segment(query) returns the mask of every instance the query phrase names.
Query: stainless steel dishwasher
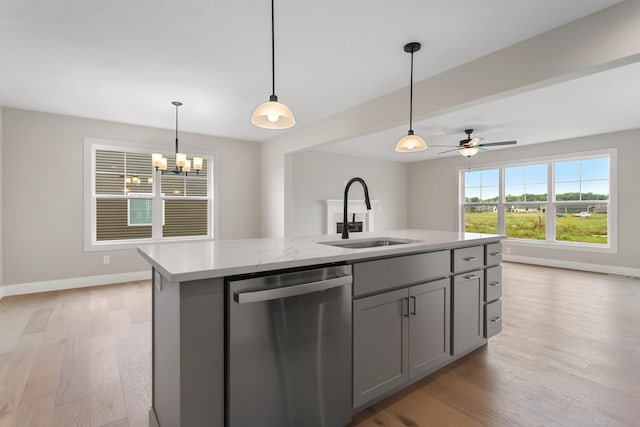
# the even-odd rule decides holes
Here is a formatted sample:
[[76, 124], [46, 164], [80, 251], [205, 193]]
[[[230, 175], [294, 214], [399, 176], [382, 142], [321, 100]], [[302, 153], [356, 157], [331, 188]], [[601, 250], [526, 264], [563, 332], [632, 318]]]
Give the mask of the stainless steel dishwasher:
[[332, 266], [324, 268], [266, 276], [228, 282], [227, 363], [227, 425], [233, 427], [284, 427], [291, 426], [338, 427], [349, 423], [351, 415], [351, 368], [352, 358], [351, 341], [351, 289], [352, 285], [351, 266]]

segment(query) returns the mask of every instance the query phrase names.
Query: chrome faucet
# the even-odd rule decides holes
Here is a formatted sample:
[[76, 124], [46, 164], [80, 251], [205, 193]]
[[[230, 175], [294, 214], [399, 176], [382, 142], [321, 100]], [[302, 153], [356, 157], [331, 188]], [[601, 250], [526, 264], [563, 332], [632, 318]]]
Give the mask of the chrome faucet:
[[348, 198], [348, 192], [351, 185], [355, 182], [360, 182], [363, 187], [364, 191], [365, 198], [365, 202], [367, 210], [371, 210], [371, 206], [368, 192], [368, 188], [365, 182], [362, 178], [356, 177], [350, 180], [346, 185], [344, 192], [343, 218], [342, 239], [349, 239], [348, 228], [347, 212]]

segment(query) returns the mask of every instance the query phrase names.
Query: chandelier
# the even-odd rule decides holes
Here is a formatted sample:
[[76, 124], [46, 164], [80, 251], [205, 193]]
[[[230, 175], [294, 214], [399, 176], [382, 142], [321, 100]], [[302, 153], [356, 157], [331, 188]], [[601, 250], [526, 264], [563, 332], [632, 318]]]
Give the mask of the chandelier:
[[156, 171], [160, 171], [162, 173], [160, 174], [171, 173], [178, 175], [186, 175], [194, 169], [197, 175], [203, 166], [203, 157], [193, 157], [193, 160], [187, 159], [187, 154], [179, 152], [178, 125], [178, 107], [183, 105], [181, 102], [175, 101], [171, 103], [176, 107], [176, 124], [175, 147], [175, 169], [167, 172], [167, 161], [169, 160], [160, 153], [152, 153], [152, 164], [155, 168]]

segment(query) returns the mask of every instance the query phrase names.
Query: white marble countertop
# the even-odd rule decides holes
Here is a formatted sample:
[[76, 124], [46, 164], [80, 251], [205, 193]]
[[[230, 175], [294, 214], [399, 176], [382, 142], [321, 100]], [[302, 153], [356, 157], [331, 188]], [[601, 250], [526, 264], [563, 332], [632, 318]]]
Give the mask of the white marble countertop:
[[351, 233], [349, 241], [380, 238], [414, 239], [416, 243], [356, 249], [343, 248], [319, 243], [342, 240], [339, 234], [290, 238], [274, 238], [231, 240], [207, 240], [178, 243], [165, 243], [142, 246], [137, 251], [155, 268], [164, 276], [172, 282], [178, 282], [235, 275], [337, 262], [363, 260], [374, 258], [484, 244], [501, 240], [504, 236], [486, 234], [410, 229], [371, 233]]

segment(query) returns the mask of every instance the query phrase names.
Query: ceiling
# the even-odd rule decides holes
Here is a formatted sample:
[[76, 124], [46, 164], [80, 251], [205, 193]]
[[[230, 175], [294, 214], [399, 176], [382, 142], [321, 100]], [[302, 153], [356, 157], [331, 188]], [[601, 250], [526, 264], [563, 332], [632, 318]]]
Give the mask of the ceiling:
[[[271, 94], [269, 0], [220, 1], [202, 0], [109, 0], [61, 0], [54, 2], [31, 0], [0, 0], [0, 48], [4, 65], [0, 87], [0, 105], [10, 107], [173, 129], [174, 108], [170, 101], [181, 100], [180, 130], [262, 142], [284, 132], [259, 129], [250, 124], [251, 111]], [[343, 0], [306, 1], [278, 0], [276, 4], [276, 93], [294, 112], [300, 127], [408, 85], [408, 59], [401, 47], [408, 41], [421, 41], [424, 47], [415, 58], [415, 80], [419, 81], [619, 2], [615, 0], [495, 0], [399, 1]], [[433, 142], [454, 143], [465, 135], [451, 134], [476, 123], [480, 137], [517, 140], [522, 144], [544, 138], [538, 126], [530, 125], [531, 134], [523, 132], [527, 114], [504, 116], [509, 107], [496, 105], [494, 109], [470, 109], [419, 124], [415, 128]], [[405, 133], [406, 129], [395, 129], [366, 139], [381, 148]], [[536, 120], [553, 120], [559, 117], [542, 110]], [[346, 150], [339, 143], [325, 149]], [[554, 95], [547, 92], [540, 95], [547, 100]], [[349, 144], [364, 144], [363, 138]]]
[[[408, 125], [348, 140], [318, 146], [318, 150], [373, 158], [406, 162], [420, 161], [446, 156], [460, 156], [457, 151], [439, 154], [448, 149], [432, 145], [458, 146], [459, 141], [466, 138], [464, 129], [473, 128], [475, 136], [484, 138], [483, 143], [517, 140], [517, 146], [565, 139], [629, 129], [640, 128], [640, 98], [637, 91], [629, 88], [640, 88], [640, 63], [634, 63], [551, 86], [475, 106], [414, 123], [415, 133], [423, 137], [430, 146], [426, 151], [411, 153], [398, 153], [394, 151], [395, 143], [407, 133]], [[515, 146], [497, 146], [487, 150], [509, 149]]]

